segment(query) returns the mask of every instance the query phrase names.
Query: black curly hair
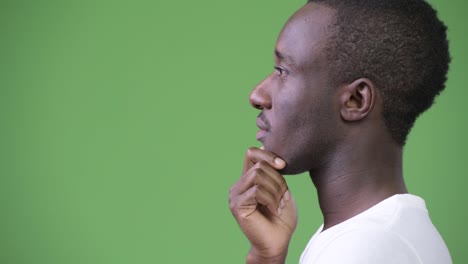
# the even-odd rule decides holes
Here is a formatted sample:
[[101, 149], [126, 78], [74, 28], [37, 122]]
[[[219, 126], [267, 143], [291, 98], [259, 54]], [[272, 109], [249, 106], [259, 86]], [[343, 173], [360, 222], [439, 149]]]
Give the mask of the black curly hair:
[[326, 53], [328, 61], [330, 65], [329, 72], [333, 85], [348, 83], [362, 77], [368, 78], [374, 82], [381, 94], [383, 101], [383, 115], [385, 123], [393, 138], [402, 147], [417, 117], [432, 105], [436, 96], [445, 88], [446, 77], [450, 61], [450, 57], [446, 33], [447, 27], [438, 19], [436, 11], [425, 0], [309, 0], [308, 3], [318, 3], [332, 8], [336, 10], [335, 20], [328, 30]]

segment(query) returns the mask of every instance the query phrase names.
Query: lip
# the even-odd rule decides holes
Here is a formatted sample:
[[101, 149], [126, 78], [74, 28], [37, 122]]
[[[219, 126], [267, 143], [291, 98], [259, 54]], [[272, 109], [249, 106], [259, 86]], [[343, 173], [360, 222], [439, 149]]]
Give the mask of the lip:
[[256, 120], [256, 124], [259, 129], [261, 130], [268, 131], [269, 129], [268, 127], [262, 119], [258, 118]]
[[267, 131], [261, 129], [257, 132], [256, 136], [256, 138], [258, 141], [262, 141], [262, 140], [267, 132]]
[[256, 120], [256, 124], [259, 129], [261, 129], [257, 132], [256, 137], [256, 138], [258, 141], [262, 141], [262, 140], [267, 132], [268, 132], [269, 128], [268, 127], [262, 119], [258, 118]]

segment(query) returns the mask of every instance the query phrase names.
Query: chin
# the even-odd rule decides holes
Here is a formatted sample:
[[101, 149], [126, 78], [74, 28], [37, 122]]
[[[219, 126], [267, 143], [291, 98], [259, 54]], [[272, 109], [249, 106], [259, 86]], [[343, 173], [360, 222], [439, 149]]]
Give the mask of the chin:
[[268, 144], [268, 142], [264, 142], [263, 146], [265, 147], [265, 150], [270, 151], [275, 154], [286, 162], [286, 164], [285, 168], [279, 171], [282, 175], [295, 175], [303, 173], [308, 171], [308, 170], [307, 166], [303, 166], [306, 164], [301, 164], [300, 160], [302, 160], [298, 157], [297, 157], [293, 154], [287, 149], [281, 147]]
[[303, 166], [306, 164], [301, 164], [298, 159], [296, 159], [288, 155], [282, 155], [279, 152], [278, 156], [285, 160], [286, 164], [285, 168], [279, 171], [281, 174], [286, 175], [295, 175], [303, 173], [307, 171], [309, 171], [308, 170], [307, 166]]
[[283, 175], [295, 175], [303, 173], [307, 171], [308, 170], [304, 169], [296, 168], [292, 166], [286, 165], [286, 167], [278, 172]]
[[281, 151], [271, 151], [274, 153], [284, 160], [286, 164], [285, 168], [279, 171], [282, 175], [295, 175], [310, 171], [309, 170], [309, 164], [305, 161], [308, 159], [301, 159], [301, 158], [294, 155], [291, 155], [291, 153], [285, 153]]

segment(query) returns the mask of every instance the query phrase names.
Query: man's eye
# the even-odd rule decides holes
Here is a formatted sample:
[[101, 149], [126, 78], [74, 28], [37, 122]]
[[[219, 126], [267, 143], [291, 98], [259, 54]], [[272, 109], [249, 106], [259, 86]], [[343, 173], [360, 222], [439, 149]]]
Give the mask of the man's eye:
[[273, 68], [277, 71], [278, 71], [279, 75], [283, 75], [285, 72], [285, 70], [279, 67], [274, 66], [276, 67]]

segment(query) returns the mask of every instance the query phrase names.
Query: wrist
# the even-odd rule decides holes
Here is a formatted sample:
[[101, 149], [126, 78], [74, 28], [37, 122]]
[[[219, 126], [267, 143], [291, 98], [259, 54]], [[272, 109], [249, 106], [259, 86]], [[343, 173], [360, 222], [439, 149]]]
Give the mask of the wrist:
[[265, 255], [260, 253], [253, 249], [251, 249], [247, 257], [247, 259], [246, 263], [249, 264], [284, 264], [286, 259], [287, 253], [287, 248], [284, 252], [270, 256]]

